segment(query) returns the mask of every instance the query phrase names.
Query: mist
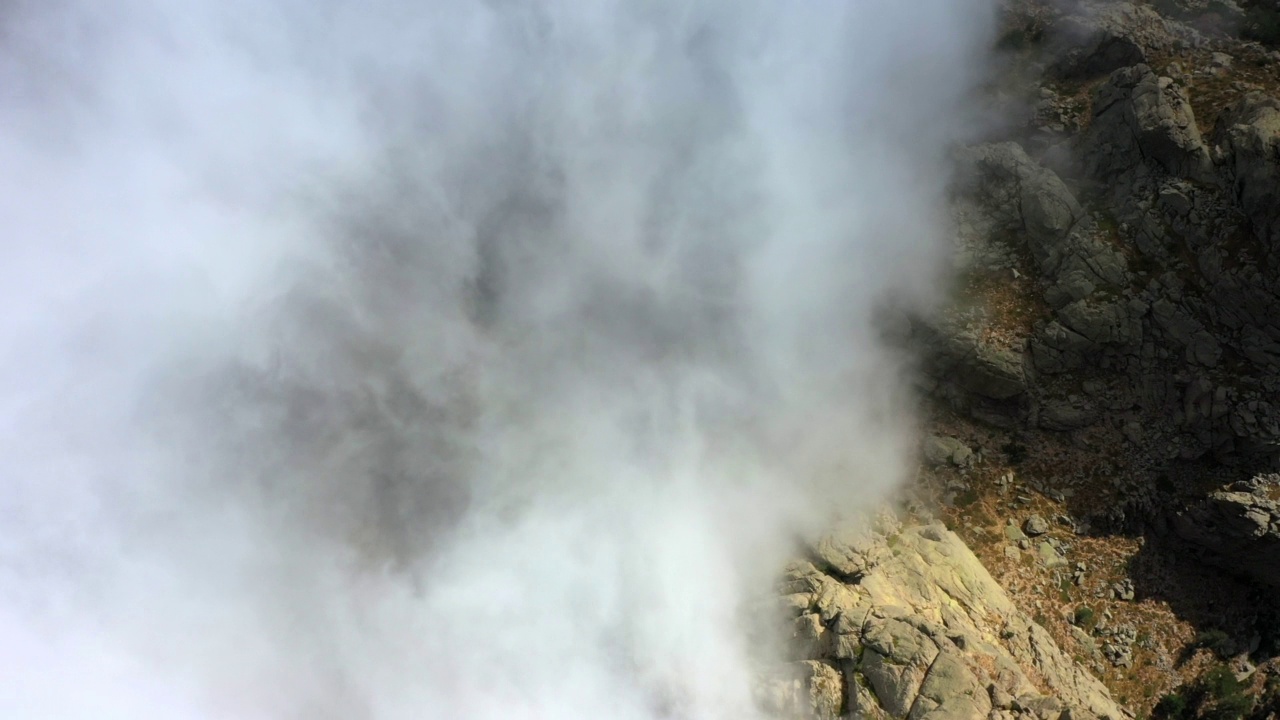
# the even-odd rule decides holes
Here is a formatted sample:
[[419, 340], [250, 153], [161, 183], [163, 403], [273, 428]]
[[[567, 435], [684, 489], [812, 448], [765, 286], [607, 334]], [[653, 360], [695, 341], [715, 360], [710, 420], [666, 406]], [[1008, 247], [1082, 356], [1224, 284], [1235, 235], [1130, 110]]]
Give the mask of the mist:
[[0, 245], [0, 469], [0, 715], [9, 718], [438, 718], [700, 720], [760, 717], [751, 696], [755, 674], [778, 659], [749, 611], [798, 542], [885, 500], [914, 464], [909, 358], [882, 338], [885, 308], [929, 308], [945, 266], [946, 148], [959, 137], [964, 97], [979, 79], [992, 13], [985, 0], [746, 2], [296, 0], [15, 1], [0, 4], [0, 211], [7, 237]]

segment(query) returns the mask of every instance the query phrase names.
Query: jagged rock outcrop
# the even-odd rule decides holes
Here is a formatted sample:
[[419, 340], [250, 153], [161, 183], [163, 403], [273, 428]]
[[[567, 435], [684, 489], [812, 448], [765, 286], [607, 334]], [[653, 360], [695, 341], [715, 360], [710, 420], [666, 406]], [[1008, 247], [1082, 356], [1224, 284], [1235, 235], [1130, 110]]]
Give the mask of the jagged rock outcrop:
[[817, 720], [841, 717], [845, 708], [845, 680], [837, 667], [825, 661], [805, 660], [775, 671], [768, 677], [762, 679], [756, 688], [756, 700], [759, 706], [781, 718], [794, 719], [804, 718]]
[[1088, 297], [1096, 290], [1120, 288], [1128, 284], [1129, 276], [1124, 254], [1099, 239], [1097, 226], [1057, 174], [1029, 157], [1020, 145], [1013, 142], [968, 147], [957, 155], [960, 165], [959, 188], [966, 203], [969, 231], [994, 236], [1013, 234], [1027, 247], [1040, 272], [1053, 283], [1045, 298], [1056, 307]]
[[1207, 559], [1233, 572], [1246, 575], [1280, 589], [1280, 475], [1268, 474], [1235, 484], [1211, 494], [1177, 514], [1171, 524], [1177, 534], [1204, 552]]
[[1215, 141], [1222, 154], [1235, 196], [1245, 214], [1250, 218], [1257, 238], [1269, 247], [1280, 245], [1280, 101], [1259, 92], [1250, 92], [1220, 117], [1215, 133]]
[[[1026, 247], [1047, 285], [1043, 300], [1056, 311], [1052, 319], [1039, 325], [1024, 347], [1003, 347], [997, 352], [981, 340], [983, 330], [958, 323], [938, 323], [919, 335], [932, 351], [929, 372], [939, 380], [932, 390], [955, 406], [984, 421], [1001, 426], [1037, 416], [1042, 427], [1064, 430], [1087, 426], [1099, 417], [1089, 403], [1067, 398], [1038, 398], [1040, 413], [1027, 413], [1029, 391], [1034, 389], [1028, 367], [1044, 375], [1061, 374], [1095, 362], [1105, 353], [1135, 352], [1140, 349], [1147, 304], [1125, 292], [1133, 282], [1127, 259], [1083, 208], [1058, 175], [1030, 158], [1016, 142], [974, 146], [959, 153], [959, 189], [966, 234], [991, 237], [1009, 237]], [[993, 366], [1004, 369], [997, 376], [1010, 379], [1008, 383], [989, 383]], [[1005, 405], [994, 406], [989, 400], [1004, 400]]]
[[[1081, 449], [1098, 452], [1098, 464], [1063, 471], [1087, 478], [1099, 497], [1054, 498], [1084, 515], [1083, 532], [1148, 531], [1171, 547], [1192, 547], [1214, 565], [1280, 588], [1280, 476], [1263, 476], [1206, 494], [1204, 488], [1280, 467], [1280, 102], [1280, 36], [1246, 43], [1231, 31], [1259, 5], [1251, 0], [1056, 1], [1018, 0], [1001, 41], [1017, 61], [993, 95], [1017, 95], [1024, 109], [1007, 131], [960, 151], [952, 205], [957, 227], [957, 299], [943, 319], [917, 323], [913, 337], [928, 353], [926, 390], [956, 413], [939, 413], [935, 430], [969, 440], [994, 436], [1012, 464], [1025, 463], [1039, 472]], [[821, 658], [848, 677], [845, 708], [867, 695], [875, 699], [871, 713], [917, 713], [917, 702], [932, 708], [927, 677], [941, 659], [960, 655], [915, 617], [929, 612], [913, 592], [898, 589], [879, 601], [899, 611], [864, 610], [862, 631], [835, 630], [820, 611], [796, 601], [797, 612]], [[1142, 654], [1127, 626], [1102, 633], [1090, 655], [1123, 667]], [[976, 489], [980, 508], [993, 499], [936, 443], [929, 447], [933, 475], [955, 474]], [[898, 561], [895, 556], [848, 586], [855, 594], [873, 592]], [[958, 671], [956, 715], [978, 714], [986, 706], [969, 707], [966, 676]], [[1143, 603], [1141, 585], [1116, 583], [1112, 597]], [[1012, 432], [956, 429], [962, 415]], [[1045, 449], [1027, 463], [1021, 449], [1042, 438]], [[1017, 693], [988, 688], [997, 708]], [[998, 646], [1025, 669], [1014, 642]], [[828, 572], [819, 561], [792, 580]], [[836, 646], [861, 648], [857, 657], [833, 654]], [[1064, 561], [1048, 546], [1044, 564]], [[1035, 545], [1023, 535], [1023, 553]]]
[[915, 341], [926, 350], [930, 361], [925, 369], [927, 385], [925, 389], [974, 417], [995, 426], [1012, 427], [1025, 415], [1027, 382], [1024, 355], [1021, 351], [995, 345], [983, 339], [979, 333], [971, 329], [943, 323], [934, 325], [922, 323], [914, 328]]
[[1084, 154], [1090, 172], [1101, 179], [1113, 180], [1118, 176], [1144, 169], [1147, 163], [1155, 163], [1168, 174], [1207, 182], [1213, 178], [1213, 163], [1199, 130], [1187, 93], [1171, 78], [1158, 76], [1144, 63], [1116, 70], [1099, 88], [1094, 98], [1093, 121], [1084, 138]]
[[1153, 8], [1166, 17], [1191, 22], [1197, 30], [1222, 33], [1238, 29], [1245, 18], [1245, 12], [1235, 0], [1156, 0]]
[[924, 525], [881, 533], [852, 532], [826, 539], [811, 559], [790, 565], [780, 591], [794, 623], [798, 662], [764, 685], [775, 710], [819, 718], [856, 717], [946, 720], [1001, 718], [1125, 718], [1129, 715], [1110, 696], [1105, 687], [1059, 648], [1045, 630], [1023, 615], [964, 543], [942, 525]]
[[1211, 453], [1220, 460], [1242, 458], [1266, 463], [1280, 458], [1280, 407], [1268, 399], [1280, 390], [1280, 252], [1274, 251], [1280, 229], [1280, 102], [1259, 93], [1246, 94], [1220, 117], [1210, 147], [1200, 133], [1185, 87], [1141, 63], [1116, 70], [1097, 86], [1090, 125], [1075, 141], [1087, 178], [1100, 189], [1084, 204], [1067, 182], [1012, 141], [979, 145], [960, 151], [956, 204], [965, 272], [1007, 272], [1020, 250], [1032, 257], [1049, 312], [1023, 337], [992, 344], [986, 326], [964, 318], [932, 323], [917, 336], [930, 355], [928, 390], [971, 417], [1003, 428], [1029, 424], [1065, 432], [1095, 424], [1100, 416], [1094, 404], [1056, 394], [1051, 379], [1076, 373], [1109, 374], [1130, 390], [1106, 399], [1107, 408], [1142, 416], [1157, 456], [1190, 460]]
[[1124, 255], [1098, 240], [1096, 225], [1058, 175], [1029, 157], [1021, 146], [1014, 141], [970, 147], [958, 153], [960, 189], [967, 203], [969, 232], [987, 236], [1015, 236], [1026, 246], [1040, 271], [1054, 283], [1045, 297], [1055, 308], [1085, 298], [1098, 289], [1122, 287], [1129, 280]]
[[1193, 37], [1185, 29], [1169, 22], [1150, 7], [1127, 2], [1082, 2], [1070, 7], [1053, 25], [1050, 32], [1051, 52], [1055, 59], [1048, 70], [1051, 75], [1067, 79], [1083, 78], [1102, 75], [1118, 69], [1147, 62], [1154, 53], [1165, 51], [1178, 43], [1190, 41]]
[[986, 222], [978, 231], [990, 234], [1009, 232], [1025, 233], [1028, 244], [1038, 263], [1048, 270], [1055, 269], [1061, 259], [1061, 242], [1085, 215], [1078, 201], [1058, 176], [1030, 158], [1015, 141], [964, 148], [957, 155], [962, 188], [985, 212], [979, 216]]

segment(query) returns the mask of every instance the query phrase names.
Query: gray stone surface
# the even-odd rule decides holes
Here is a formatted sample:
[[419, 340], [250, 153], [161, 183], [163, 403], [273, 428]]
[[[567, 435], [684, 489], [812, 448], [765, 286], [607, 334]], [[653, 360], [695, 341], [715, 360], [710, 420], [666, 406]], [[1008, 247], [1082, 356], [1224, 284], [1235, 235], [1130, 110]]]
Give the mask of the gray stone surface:
[[1151, 162], [1171, 175], [1205, 181], [1213, 178], [1213, 164], [1195, 120], [1194, 113], [1185, 91], [1170, 78], [1157, 76], [1147, 65], [1140, 64], [1116, 70], [1099, 88], [1094, 98], [1093, 121], [1084, 139], [1086, 160], [1092, 173], [1100, 177], [1111, 178], [1130, 172]]
[[1222, 116], [1214, 133], [1216, 144], [1221, 147], [1226, 159], [1225, 164], [1236, 200], [1252, 222], [1258, 239], [1270, 247], [1280, 246], [1280, 101], [1258, 92], [1247, 94]]
[[1023, 529], [1027, 536], [1036, 537], [1043, 535], [1049, 531], [1050, 527], [1049, 522], [1039, 515], [1032, 515], [1027, 519], [1023, 525]]
[[974, 456], [973, 451], [957, 438], [930, 435], [924, 439], [923, 452], [926, 461], [935, 466], [948, 465], [958, 467], [967, 467], [972, 464]]
[[1072, 9], [1053, 25], [1051, 51], [1057, 56], [1048, 70], [1050, 75], [1068, 79], [1095, 77], [1122, 68], [1146, 62], [1156, 53], [1167, 50], [1188, 33], [1167, 21], [1150, 7], [1127, 2], [1082, 2], [1065, 6]]

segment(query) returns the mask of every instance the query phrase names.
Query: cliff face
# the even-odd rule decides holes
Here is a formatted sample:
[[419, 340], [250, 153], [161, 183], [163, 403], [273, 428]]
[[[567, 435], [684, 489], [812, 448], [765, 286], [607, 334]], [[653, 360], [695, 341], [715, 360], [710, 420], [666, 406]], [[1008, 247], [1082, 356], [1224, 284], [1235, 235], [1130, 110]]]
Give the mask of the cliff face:
[[[1280, 243], [1280, 105], [1257, 84], [1225, 80], [1236, 62], [1263, 68], [1280, 84], [1280, 61], [1254, 45], [1236, 47], [1240, 59], [1190, 75], [1172, 58], [1159, 68], [1141, 61], [1087, 81], [1041, 78], [1033, 126], [1014, 140], [968, 148], [960, 153], [961, 179], [957, 209], [964, 249], [962, 272], [974, 275], [1027, 273], [1026, 304], [1044, 304], [1025, 327], [1012, 328], [1000, 383], [974, 382], [993, 350], [975, 339], [998, 320], [977, 315], [929, 340], [936, 346], [935, 393], [976, 419], [1008, 425], [1069, 431], [1105, 422], [1141, 422], [1147, 431], [1144, 446], [1156, 463], [1209, 457], [1219, 462], [1273, 465], [1280, 450], [1280, 409], [1272, 399], [1280, 372], [1280, 330], [1274, 321], [1280, 289], [1277, 247]], [[1198, 85], [1219, 90], [1224, 82], [1236, 89], [1213, 106], [1195, 110]], [[1090, 378], [1110, 386], [1072, 401], [1063, 388]], [[1065, 113], [1079, 129], [1072, 134], [1060, 119]]]
[[1280, 461], [1280, 8], [1269, 2], [1171, 0], [1140, 2], [1014, 0], [1005, 7], [1004, 70], [986, 101], [1017, 119], [955, 154], [956, 293], [945, 313], [914, 322], [913, 339], [927, 360], [922, 391], [929, 432], [918, 509], [937, 508], [944, 521], [865, 535], [837, 534], [789, 569], [782, 591], [802, 649], [796, 664], [762, 691], [774, 708], [824, 717], [1127, 717], [1274, 717], [1277, 708], [1272, 653], [1280, 648], [1273, 595], [1280, 582], [1280, 492], [1273, 474]]
[[939, 523], [906, 527], [883, 526], [878, 533], [838, 532], [816, 545], [812, 560], [792, 564], [780, 589], [794, 625], [801, 661], [762, 686], [764, 704], [790, 715], [830, 718], [846, 716], [885, 718], [1034, 718], [1085, 717], [1122, 718], [1128, 716], [1100, 682], [1064, 653], [1044, 629], [1021, 612], [959, 537]]
[[[1002, 277], [1013, 281], [1017, 318], [982, 305], [922, 326], [917, 336], [934, 359], [928, 391], [944, 405], [977, 422], [1028, 432], [1067, 433], [1124, 456], [1121, 466], [1132, 481], [1111, 501], [1140, 515], [1176, 518], [1181, 536], [1213, 551], [1212, 531], [1192, 529], [1207, 511], [1183, 512], [1200, 505], [1207, 485], [1225, 486], [1276, 467], [1280, 459], [1280, 168], [1280, 55], [1274, 7], [1258, 4], [1081, 2], [1064, 4], [1020, 3], [1010, 8], [1009, 31], [1020, 42], [1005, 87], [1011, 105], [1025, 107], [1024, 121], [1001, 141], [962, 149], [956, 202], [962, 283]], [[1173, 478], [1170, 491], [1155, 492], [1158, 478]], [[1239, 570], [1257, 576], [1256, 563], [1243, 562]], [[1273, 44], [1241, 39], [1240, 31]]]

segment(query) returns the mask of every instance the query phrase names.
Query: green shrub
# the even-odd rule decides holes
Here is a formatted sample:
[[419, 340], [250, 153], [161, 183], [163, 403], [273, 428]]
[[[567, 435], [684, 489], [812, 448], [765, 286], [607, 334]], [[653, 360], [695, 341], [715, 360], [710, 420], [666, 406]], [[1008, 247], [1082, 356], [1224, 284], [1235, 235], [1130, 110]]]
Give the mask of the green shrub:
[[1241, 720], [1253, 710], [1253, 698], [1242, 694], [1236, 694], [1214, 701], [1201, 715], [1206, 720]]
[[1094, 610], [1086, 606], [1078, 606], [1074, 612], [1073, 618], [1074, 624], [1080, 627], [1092, 626], [1095, 620], [1096, 615]]
[[1153, 717], [1169, 720], [1180, 720], [1186, 717], [1188, 703], [1185, 697], [1179, 692], [1165, 694], [1153, 709]]
[[1240, 720], [1252, 710], [1254, 702], [1252, 698], [1244, 694], [1244, 687], [1229, 667], [1221, 665], [1205, 674], [1199, 684], [1207, 695], [1210, 702], [1203, 706], [1200, 715], [1206, 720]]
[[1196, 635], [1195, 646], [1208, 649], [1222, 657], [1229, 655], [1233, 649], [1234, 644], [1230, 636], [1224, 631], [1217, 629], [1211, 629], [1200, 632]]
[[1210, 671], [1203, 676], [1202, 683], [1211, 696], [1217, 700], [1241, 693], [1242, 685], [1228, 666], [1219, 666]]
[[978, 501], [979, 497], [976, 491], [972, 488], [968, 488], [959, 494], [955, 499], [954, 504], [961, 509], [966, 508]]
[[1152, 716], [1154, 720], [1242, 720], [1253, 711], [1255, 700], [1244, 692], [1245, 688], [1228, 666], [1219, 666], [1204, 674], [1199, 680], [1163, 697], [1155, 707]]

